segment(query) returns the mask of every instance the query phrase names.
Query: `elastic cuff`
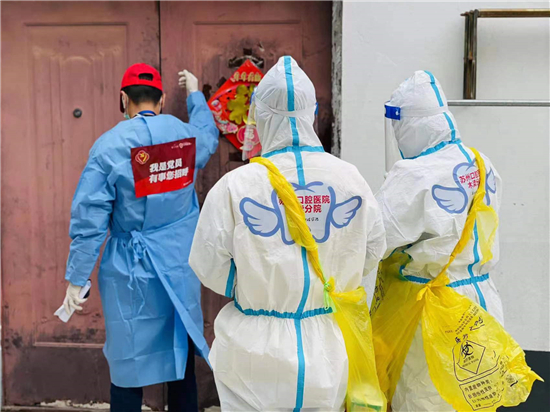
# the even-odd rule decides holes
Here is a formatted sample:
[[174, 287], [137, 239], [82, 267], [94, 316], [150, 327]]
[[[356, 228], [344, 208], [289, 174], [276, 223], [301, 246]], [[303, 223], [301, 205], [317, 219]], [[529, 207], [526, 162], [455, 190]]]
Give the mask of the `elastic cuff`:
[[69, 272], [68, 270], [65, 276], [65, 279], [73, 285], [83, 287], [85, 286], [89, 277], [89, 276], [83, 273]]

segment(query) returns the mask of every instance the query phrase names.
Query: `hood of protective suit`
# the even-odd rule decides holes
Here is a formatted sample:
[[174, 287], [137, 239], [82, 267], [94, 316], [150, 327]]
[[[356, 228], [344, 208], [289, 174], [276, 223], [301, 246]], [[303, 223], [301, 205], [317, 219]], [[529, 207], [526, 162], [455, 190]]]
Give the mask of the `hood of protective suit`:
[[401, 108], [401, 120], [392, 120], [395, 136], [402, 156], [407, 159], [416, 157], [437, 146], [460, 139], [459, 133], [456, 127], [456, 122], [452, 114], [448, 109], [447, 100], [439, 82], [429, 71], [416, 71], [413, 76], [404, 81], [392, 94], [389, 106]]
[[291, 56], [283, 56], [278, 61], [267, 73], [256, 88], [255, 97], [255, 111], [254, 115], [257, 126], [263, 154], [293, 146], [322, 146], [315, 132], [313, 126], [315, 118], [316, 102], [315, 89], [312, 82]]

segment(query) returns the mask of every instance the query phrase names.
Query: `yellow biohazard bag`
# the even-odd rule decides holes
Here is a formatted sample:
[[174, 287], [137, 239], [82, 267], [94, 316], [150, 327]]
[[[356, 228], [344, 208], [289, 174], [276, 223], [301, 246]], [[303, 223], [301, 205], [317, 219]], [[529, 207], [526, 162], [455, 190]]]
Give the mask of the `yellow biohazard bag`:
[[366, 293], [362, 286], [350, 292], [336, 292], [334, 278], [326, 279], [323, 272], [318, 253], [317, 245], [307, 225], [304, 211], [291, 185], [272, 162], [264, 158], [253, 158], [251, 162], [263, 164], [268, 170], [268, 175], [271, 183], [284, 205], [289, 231], [295, 242], [306, 249], [309, 260], [315, 272], [324, 285], [324, 300], [326, 308], [331, 307], [344, 338], [349, 366], [346, 406], [347, 412], [364, 412], [386, 411], [386, 400], [380, 388], [376, 371], [374, 350], [372, 342], [372, 327], [366, 297]]
[[390, 404], [400, 375], [403, 365], [419, 323], [421, 323], [424, 349], [431, 379], [442, 398], [458, 411], [493, 411], [502, 406], [515, 406], [526, 400], [536, 379], [543, 380], [526, 365], [524, 352], [496, 319], [474, 302], [447, 286], [449, 282], [446, 272], [454, 260], [464, 249], [470, 240], [474, 227], [478, 232], [483, 265], [493, 257], [491, 251], [498, 222], [498, 217], [494, 209], [484, 204], [486, 172], [484, 162], [477, 150], [473, 149], [480, 174], [479, 187], [474, 196], [461, 237], [444, 268], [438, 276], [427, 284], [420, 284], [409, 281], [402, 276], [402, 270], [412, 258], [402, 248], [380, 263], [375, 291], [371, 308], [376, 363], [381, 387]]

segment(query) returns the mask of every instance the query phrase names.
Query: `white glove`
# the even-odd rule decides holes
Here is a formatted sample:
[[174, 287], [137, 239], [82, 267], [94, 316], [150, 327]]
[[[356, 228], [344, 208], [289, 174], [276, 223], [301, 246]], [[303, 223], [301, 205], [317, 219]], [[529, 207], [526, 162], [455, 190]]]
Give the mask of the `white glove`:
[[191, 93], [198, 91], [198, 79], [190, 72], [186, 70], [181, 71], [177, 74], [180, 76], [179, 81], [179, 85], [182, 89], [186, 88], [188, 97]]
[[71, 313], [71, 309], [74, 309], [76, 311], [82, 311], [81, 305], [87, 301], [87, 299], [83, 299], [79, 297], [81, 292], [82, 288], [81, 286], [77, 286], [70, 283], [66, 292], [66, 296], [63, 303], [64, 308], [66, 313], [69, 314]]

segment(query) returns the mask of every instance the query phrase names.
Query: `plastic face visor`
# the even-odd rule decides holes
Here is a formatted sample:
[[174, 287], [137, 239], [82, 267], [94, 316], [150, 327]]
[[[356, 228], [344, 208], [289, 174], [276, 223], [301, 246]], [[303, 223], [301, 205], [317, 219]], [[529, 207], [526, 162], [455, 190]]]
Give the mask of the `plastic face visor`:
[[261, 155], [261, 146], [259, 142], [259, 138], [256, 126], [255, 109], [256, 111], [255, 97], [256, 91], [255, 89], [250, 99], [250, 103], [248, 112], [247, 117], [245, 121], [245, 127], [244, 142], [242, 148], [242, 160], [245, 161], [257, 156]]
[[401, 154], [398, 147], [392, 122], [401, 120], [401, 107], [391, 106], [385, 103], [385, 129], [384, 127], [385, 135], [385, 168], [387, 173], [396, 162], [402, 158]]
[[444, 106], [419, 109], [409, 108], [403, 108], [395, 106], [392, 106], [387, 103], [385, 105], [385, 162], [386, 172], [388, 172], [397, 161], [403, 158], [398, 146], [394, 128], [395, 124], [404, 118], [411, 117], [427, 117], [442, 114], [448, 111], [448, 106]]

